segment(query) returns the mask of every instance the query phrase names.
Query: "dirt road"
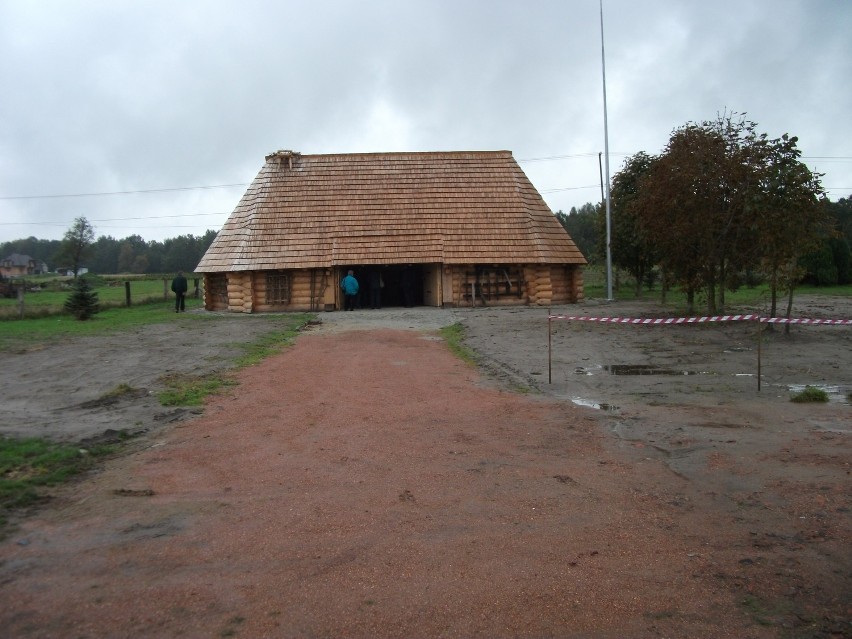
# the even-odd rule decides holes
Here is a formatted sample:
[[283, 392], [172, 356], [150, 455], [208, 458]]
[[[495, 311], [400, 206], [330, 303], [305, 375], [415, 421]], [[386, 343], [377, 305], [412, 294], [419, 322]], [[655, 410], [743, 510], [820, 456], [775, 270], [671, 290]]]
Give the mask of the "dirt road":
[[[850, 409], [846, 396], [852, 389], [852, 331], [847, 327], [803, 327], [764, 336], [761, 349], [762, 389], [756, 391], [756, 327], [751, 323], [661, 329], [554, 321], [549, 383], [546, 310], [525, 308], [442, 311], [431, 309], [326, 314], [287, 351], [238, 374], [241, 385], [210, 401], [201, 416], [168, 414], [145, 398], [112, 407], [80, 408], [106, 389], [67, 390], [67, 379], [40, 379], [42, 397], [65, 392], [60, 408], [26, 422], [34, 432], [83, 437], [125, 423], [148, 429], [136, 454], [110, 462], [103, 472], [60, 493], [52, 507], [34, 514], [0, 548], [0, 625], [11, 637], [438, 637], [843, 637], [851, 634]], [[89, 362], [105, 386], [130, 379], [137, 386], [156, 384], [157, 369], [215, 369], [227, 342], [249, 337], [257, 318], [226, 317], [191, 336], [191, 351], [176, 351], [164, 330], [136, 334], [131, 351], [98, 347]], [[451, 356], [434, 330], [459, 320], [466, 328], [467, 344], [482, 355], [484, 375]], [[68, 344], [43, 352], [2, 355], [38, 377], [30, 356], [52, 363], [93, 351]], [[652, 304], [588, 304], [560, 309], [592, 315], [646, 316], [658, 312]], [[819, 383], [831, 389], [833, 401], [823, 406], [789, 403], [789, 388]], [[801, 305], [807, 317], [852, 317], [849, 298]], [[27, 406], [23, 391], [13, 385], [17, 406]], [[57, 414], [78, 427], [66, 431]], [[135, 360], [131, 370], [110, 364]]]

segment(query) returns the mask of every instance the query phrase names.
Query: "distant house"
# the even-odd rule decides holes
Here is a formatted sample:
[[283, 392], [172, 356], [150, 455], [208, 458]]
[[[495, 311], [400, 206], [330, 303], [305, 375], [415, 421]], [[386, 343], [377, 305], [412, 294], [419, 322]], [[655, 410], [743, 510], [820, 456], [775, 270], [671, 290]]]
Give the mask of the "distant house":
[[0, 261], [0, 272], [5, 277], [22, 277], [41, 274], [47, 272], [47, 267], [45, 263], [25, 255], [14, 253]]
[[[73, 268], [64, 267], [60, 267], [62, 268], [57, 268], [57, 274], [64, 276], [74, 276]], [[87, 267], [79, 267], [77, 272], [78, 276], [83, 275], [89, 272]]]
[[499, 305], [572, 303], [583, 299], [582, 267], [587, 261], [508, 151], [387, 153], [308, 155], [280, 150], [267, 156], [265, 163], [195, 270], [204, 274], [206, 309], [245, 312], [340, 309], [343, 305], [339, 281], [352, 268], [364, 291], [371, 276], [379, 275], [384, 284], [382, 295], [384, 306], [420, 305], [439, 306]]

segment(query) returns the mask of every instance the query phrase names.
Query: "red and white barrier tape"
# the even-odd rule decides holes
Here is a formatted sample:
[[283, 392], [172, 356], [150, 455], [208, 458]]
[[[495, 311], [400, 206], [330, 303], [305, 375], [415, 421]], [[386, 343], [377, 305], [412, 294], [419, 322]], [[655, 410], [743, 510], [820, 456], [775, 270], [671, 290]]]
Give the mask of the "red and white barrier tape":
[[763, 323], [797, 324], [815, 324], [838, 325], [852, 325], [852, 319], [797, 319], [793, 318], [789, 319], [783, 318], [767, 318], [761, 317], [760, 320]]
[[717, 322], [742, 321], [758, 321], [762, 323], [785, 324], [799, 324], [852, 325], [852, 319], [795, 319], [762, 317], [757, 314], [741, 314], [735, 315], [670, 318], [634, 318], [579, 316], [555, 315], [548, 316], [548, 320], [564, 320], [643, 325], [661, 325], [694, 324]]

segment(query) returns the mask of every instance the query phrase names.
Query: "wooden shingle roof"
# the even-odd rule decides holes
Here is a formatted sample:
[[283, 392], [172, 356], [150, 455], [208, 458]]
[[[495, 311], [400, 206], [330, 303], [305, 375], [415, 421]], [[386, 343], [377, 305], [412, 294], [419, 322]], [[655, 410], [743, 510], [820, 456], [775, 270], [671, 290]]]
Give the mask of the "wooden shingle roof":
[[524, 263], [585, 264], [583, 256], [508, 151], [480, 152], [432, 152], [301, 155], [286, 150], [268, 155], [264, 165], [198, 265], [196, 272], [212, 272], [321, 267], [355, 264], [441, 263], [448, 264]]

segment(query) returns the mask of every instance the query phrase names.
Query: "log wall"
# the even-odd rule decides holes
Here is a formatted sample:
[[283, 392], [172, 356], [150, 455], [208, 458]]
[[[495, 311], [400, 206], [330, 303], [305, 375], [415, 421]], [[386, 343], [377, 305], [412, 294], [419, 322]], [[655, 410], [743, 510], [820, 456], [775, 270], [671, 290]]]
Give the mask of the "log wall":
[[209, 311], [224, 311], [228, 309], [228, 300], [226, 291], [227, 283], [227, 275], [218, 273], [208, 273], [204, 275], [203, 290], [204, 308]]
[[267, 302], [266, 277], [266, 272], [260, 271], [254, 273], [254, 312], [312, 311], [319, 311], [326, 310], [328, 304], [334, 305], [334, 291], [330, 283], [334, 281], [331, 269], [295, 269], [286, 271], [290, 279], [289, 286], [290, 294], [289, 303], [279, 304]]
[[228, 282], [227, 286], [228, 298], [228, 312], [234, 312], [251, 313], [253, 309], [253, 297], [252, 290], [253, 276], [252, 272], [238, 272], [236, 273], [228, 273]]
[[[483, 300], [479, 295], [471, 302], [470, 273], [476, 266], [454, 265], [424, 273], [424, 278], [431, 273], [428, 285], [442, 288], [440, 296], [436, 292], [423, 298], [434, 305], [459, 306], [513, 306], [530, 304], [544, 306], [580, 302], [583, 298], [582, 268], [575, 265], [530, 265], [505, 267], [506, 272], [518, 274], [522, 280], [520, 297], [516, 292]], [[212, 294], [208, 279], [211, 275], [205, 275], [205, 307], [209, 310], [225, 310], [244, 313], [261, 312], [312, 311], [334, 310], [341, 305], [336, 284], [339, 275], [335, 269], [292, 269], [285, 272], [289, 278], [289, 303], [281, 304], [267, 302], [266, 271], [227, 273], [227, 301]]]
[[[583, 300], [583, 289], [582, 268], [575, 265], [525, 265], [520, 268], [516, 266], [496, 267], [491, 271], [506, 271], [510, 273], [520, 271], [523, 282], [520, 296], [512, 294], [483, 299], [479, 296], [471, 303], [471, 285], [469, 273], [473, 266], [453, 266], [444, 268], [444, 286], [451, 286], [450, 294], [445, 290], [443, 296], [445, 305], [460, 306], [482, 305], [495, 306], [510, 306], [531, 304], [545, 306], [556, 304], [574, 303]], [[494, 285], [485, 278], [486, 290], [489, 284]]]

